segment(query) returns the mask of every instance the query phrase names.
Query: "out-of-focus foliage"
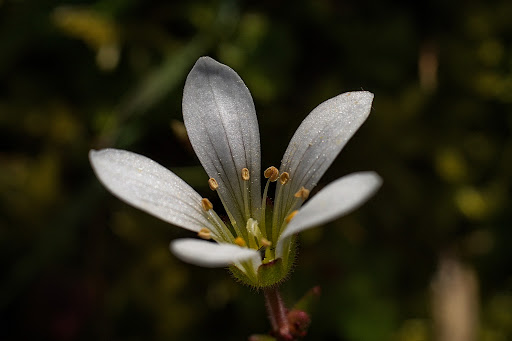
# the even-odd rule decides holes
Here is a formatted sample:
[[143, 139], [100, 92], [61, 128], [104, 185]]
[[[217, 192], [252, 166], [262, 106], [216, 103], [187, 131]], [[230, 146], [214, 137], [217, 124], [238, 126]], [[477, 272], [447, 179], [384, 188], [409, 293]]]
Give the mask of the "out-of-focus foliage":
[[170, 239], [193, 235], [129, 207], [106, 192], [93, 175], [86, 156], [90, 148], [117, 147], [145, 154], [171, 169], [219, 206], [206, 184], [207, 179], [187, 141], [181, 122], [181, 94], [186, 75], [199, 55], [209, 55], [237, 70], [253, 94], [261, 127], [263, 166], [278, 165], [289, 139], [307, 113], [323, 101], [345, 91], [364, 89], [375, 93], [374, 109], [365, 125], [351, 141], [317, 187], [355, 170], [375, 170], [385, 179], [383, 188], [368, 204], [351, 215], [302, 235], [296, 270], [282, 290], [290, 305], [316, 284], [323, 290], [312, 318], [309, 340], [413, 341], [432, 340], [457, 332], [449, 310], [467, 306], [472, 324], [464, 330], [477, 340], [496, 341], [512, 339], [512, 215], [511, 211], [512, 135], [512, 5], [510, 1], [437, 2], [283, 1], [238, 2], [233, 0], [183, 1], [101, 0], [97, 1], [2, 0], [0, 6], [0, 264], [3, 270], [0, 291], [0, 340], [243, 340], [250, 334], [268, 330], [262, 295], [237, 284], [225, 271], [199, 268], [179, 262], [167, 251]]

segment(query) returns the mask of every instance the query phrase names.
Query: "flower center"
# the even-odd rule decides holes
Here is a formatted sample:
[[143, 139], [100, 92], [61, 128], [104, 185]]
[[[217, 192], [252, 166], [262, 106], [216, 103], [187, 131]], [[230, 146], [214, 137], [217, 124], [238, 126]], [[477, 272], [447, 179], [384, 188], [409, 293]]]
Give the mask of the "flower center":
[[[272, 166], [264, 171], [263, 175], [267, 180], [262, 197], [261, 208], [257, 217], [251, 216], [251, 210], [249, 206], [251, 174], [248, 168], [242, 168], [239, 174], [242, 181], [242, 189], [243, 203], [242, 207], [245, 217], [245, 226], [238, 226], [222, 197], [219, 195], [231, 223], [230, 225], [223, 223], [213, 210], [213, 205], [208, 199], [203, 198], [201, 202], [202, 208], [209, 220], [213, 222], [217, 230], [202, 229], [197, 235], [204, 239], [213, 239], [217, 241], [233, 243], [242, 247], [247, 247], [262, 251], [262, 258], [269, 261], [275, 259], [274, 248], [277, 244], [278, 238], [286, 226], [293, 218], [298, 211], [295, 210], [278, 214], [279, 205], [286, 205], [282, 207], [296, 207], [300, 200], [302, 202], [308, 198], [310, 191], [302, 186], [295, 194], [293, 202], [289, 203], [281, 203], [281, 199], [283, 187], [289, 183], [290, 179], [290, 175], [287, 171], [280, 174], [276, 167]], [[267, 200], [270, 183], [279, 181], [280, 185], [277, 191], [276, 196], [275, 207], [271, 204], [267, 204]], [[209, 178], [208, 183], [211, 190], [216, 191], [219, 187], [218, 182], [213, 178]]]

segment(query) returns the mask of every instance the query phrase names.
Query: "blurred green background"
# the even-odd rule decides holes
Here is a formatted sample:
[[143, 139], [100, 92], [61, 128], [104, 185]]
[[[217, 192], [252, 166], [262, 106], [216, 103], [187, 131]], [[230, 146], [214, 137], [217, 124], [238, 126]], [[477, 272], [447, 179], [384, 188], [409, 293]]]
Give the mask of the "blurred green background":
[[176, 172], [203, 195], [216, 200], [207, 187], [207, 177], [188, 143], [182, 126], [181, 99], [185, 77], [199, 56], [209, 55], [237, 70], [252, 92], [257, 110], [262, 142], [262, 167], [279, 164], [289, 140], [303, 118], [319, 103], [342, 92], [364, 89], [376, 94], [371, 115], [322, 179], [318, 188], [351, 171], [375, 170], [384, 178], [384, 186], [370, 202], [349, 216], [301, 235], [297, 267], [281, 291], [290, 305], [317, 284], [323, 291], [314, 312], [308, 339], [369, 341], [476, 340], [495, 341], [512, 340], [512, 224], [511, 202], [512, 146], [512, 1], [482, 1], [266, 1], [180, 1], [102, 0], [98, 1], [0, 0], [0, 267], [0, 340], [245, 340], [249, 334], [269, 331], [262, 294], [237, 284], [224, 269], [203, 269], [180, 262], [168, 251], [169, 241], [194, 234], [160, 221], [125, 204], [105, 191], [94, 176], [86, 156], [90, 148], [117, 147], [144, 154]]

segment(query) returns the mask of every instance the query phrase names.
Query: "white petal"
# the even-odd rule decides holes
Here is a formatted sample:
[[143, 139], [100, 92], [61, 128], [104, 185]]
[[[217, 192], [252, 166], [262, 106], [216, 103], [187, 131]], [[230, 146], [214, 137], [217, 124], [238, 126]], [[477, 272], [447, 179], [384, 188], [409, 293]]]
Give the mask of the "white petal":
[[165, 221], [196, 232], [205, 227], [216, 230], [214, 226], [208, 221], [201, 207], [201, 196], [182, 180], [172, 172], [148, 158], [128, 151], [112, 149], [105, 149], [98, 151], [91, 150], [89, 154], [90, 161], [97, 176], [106, 188], [121, 200]]
[[320, 191], [309, 201], [302, 207], [290, 222], [280, 237], [280, 241], [292, 235], [309, 228], [314, 227], [333, 220], [352, 211], [361, 205], [373, 195], [383, 183], [381, 179], [375, 172], [358, 172], [343, 177], [331, 183]]
[[[187, 78], [184, 90], [183, 101], [183, 111], [184, 121], [191, 143], [198, 157], [209, 176], [215, 179], [219, 185], [219, 194], [239, 226], [245, 226], [245, 221], [251, 217], [257, 218], [261, 206], [260, 169], [260, 142], [257, 118], [251, 94], [237, 73], [230, 68], [208, 57], [202, 57], [196, 63]], [[241, 179], [241, 172], [243, 168], [248, 168], [250, 172], [250, 180], [248, 184]], [[250, 195], [247, 203], [249, 210], [245, 210], [244, 195], [244, 186], [250, 186]]]
[[171, 242], [170, 247], [172, 253], [182, 260], [189, 263], [205, 267], [224, 267], [234, 263], [253, 259], [257, 262], [260, 257], [259, 252], [256, 250], [248, 248], [243, 248], [237, 245], [231, 244], [221, 244], [195, 239], [179, 239]]
[[293, 210], [297, 208], [293, 205], [294, 194], [302, 187], [311, 190], [315, 187], [320, 178], [332, 163], [341, 150], [369, 115], [374, 94], [365, 91], [344, 93], [324, 102], [314, 109], [306, 118], [299, 127], [291, 140], [282, 160], [280, 172], [289, 172], [290, 180], [284, 187], [278, 182], [276, 194], [281, 189], [282, 193], [277, 199], [276, 205], [279, 209], [275, 211], [277, 223], [281, 221]]

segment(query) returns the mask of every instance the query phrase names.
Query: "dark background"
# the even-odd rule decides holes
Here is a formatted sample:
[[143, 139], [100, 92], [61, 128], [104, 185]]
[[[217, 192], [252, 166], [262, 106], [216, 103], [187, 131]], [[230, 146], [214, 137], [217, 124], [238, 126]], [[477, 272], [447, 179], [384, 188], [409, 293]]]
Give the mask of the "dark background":
[[249, 334], [269, 330], [262, 294], [236, 283], [225, 269], [205, 269], [182, 263], [168, 251], [169, 241], [194, 234], [160, 221], [121, 202], [103, 189], [93, 174], [86, 155], [91, 148], [116, 147], [144, 154], [173, 170], [206, 197], [215, 200], [207, 187], [207, 178], [188, 143], [182, 127], [181, 98], [185, 77], [199, 56], [209, 55], [237, 70], [252, 92], [257, 110], [262, 144], [262, 167], [279, 164], [289, 140], [304, 117], [319, 103], [342, 92], [365, 89], [376, 94], [371, 115], [322, 179], [318, 188], [351, 171], [376, 170], [385, 181], [377, 195], [359, 210], [334, 222], [301, 235], [297, 267], [281, 291], [290, 305], [317, 284], [323, 291], [314, 312], [308, 340], [403, 341], [439, 340], [456, 341], [449, 333], [462, 333], [469, 340], [499, 341], [512, 339], [511, 167], [512, 163], [512, 5], [511, 1], [433, 1], [420, 3], [393, 1], [179, 1], [109, 0], [96, 1], [0, 0], [0, 340], [245, 340]]

